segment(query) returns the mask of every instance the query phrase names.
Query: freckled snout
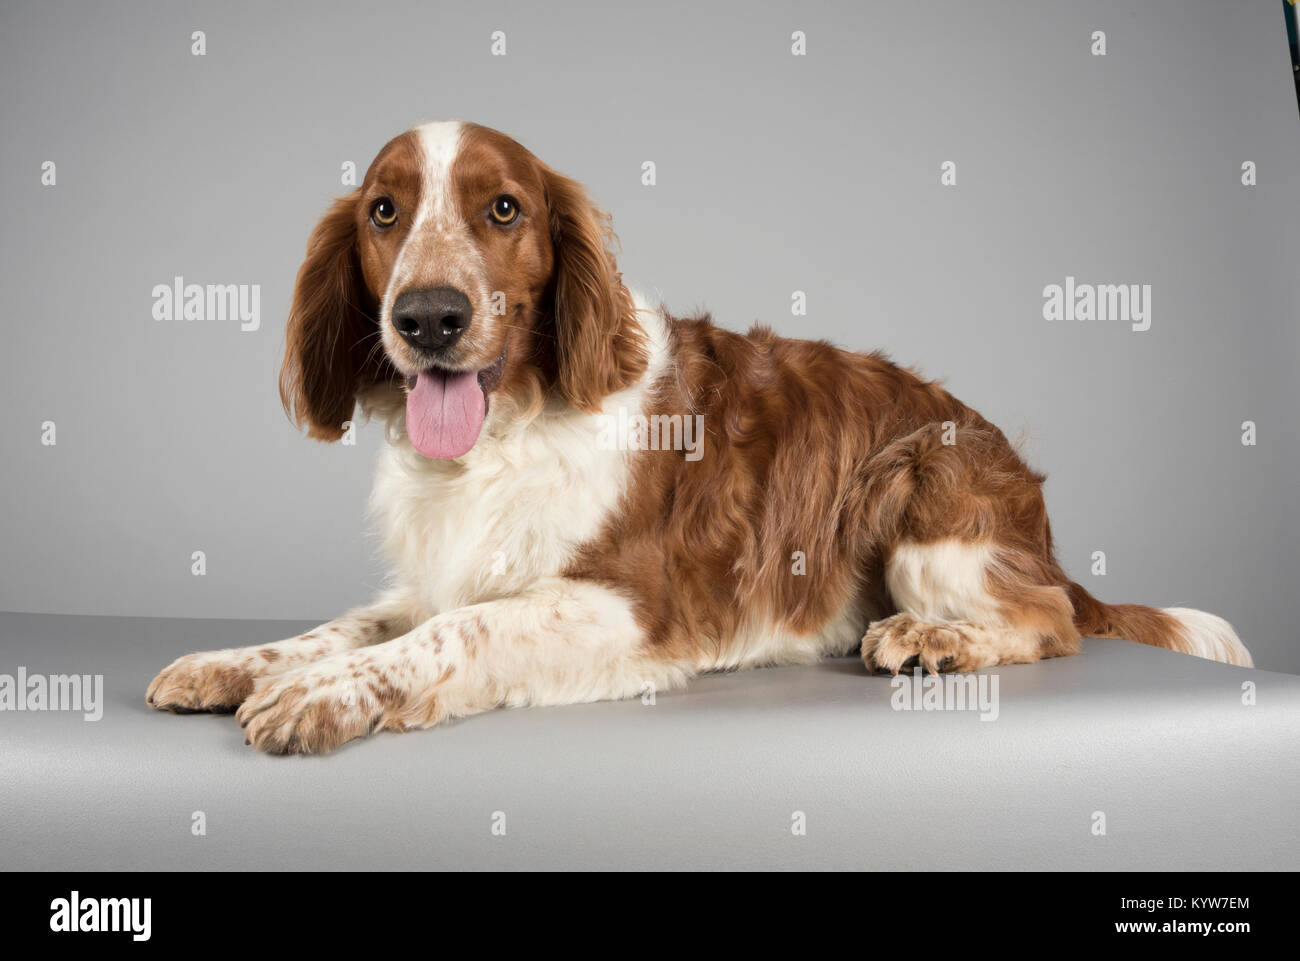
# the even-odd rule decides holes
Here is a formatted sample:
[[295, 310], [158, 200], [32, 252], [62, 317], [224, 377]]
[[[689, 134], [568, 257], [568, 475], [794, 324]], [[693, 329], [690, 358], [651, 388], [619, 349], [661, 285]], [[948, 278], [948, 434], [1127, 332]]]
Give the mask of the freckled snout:
[[397, 296], [392, 309], [392, 323], [404, 341], [413, 347], [434, 351], [450, 347], [457, 342], [472, 321], [472, 306], [467, 296], [460, 290], [447, 286], [433, 288], [408, 289]]

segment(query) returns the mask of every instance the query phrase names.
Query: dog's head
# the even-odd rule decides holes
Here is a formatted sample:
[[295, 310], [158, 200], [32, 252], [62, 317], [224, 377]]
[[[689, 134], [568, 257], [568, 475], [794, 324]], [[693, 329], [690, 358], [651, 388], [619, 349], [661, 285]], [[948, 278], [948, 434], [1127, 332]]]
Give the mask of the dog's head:
[[618, 274], [607, 217], [593, 206], [580, 184], [553, 171], [512, 139], [481, 126], [451, 122], [425, 125], [396, 137], [377, 154], [359, 190], [336, 201], [312, 233], [294, 292], [279, 390], [287, 411], [317, 439], [341, 438], [358, 397], [405, 402], [406, 431], [414, 447], [428, 457], [456, 458], [471, 450], [492, 406], [514, 417], [537, 409], [549, 393], [584, 411], [597, 410], [603, 397], [631, 383], [645, 366], [645, 352], [632, 301]]

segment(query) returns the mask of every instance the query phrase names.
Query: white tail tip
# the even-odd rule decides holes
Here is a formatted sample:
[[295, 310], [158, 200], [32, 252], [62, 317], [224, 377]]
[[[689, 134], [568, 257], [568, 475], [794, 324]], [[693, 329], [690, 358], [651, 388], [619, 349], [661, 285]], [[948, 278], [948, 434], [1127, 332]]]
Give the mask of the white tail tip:
[[1248, 667], [1254, 667], [1250, 653], [1227, 621], [1212, 614], [1194, 609], [1180, 608], [1167, 608], [1163, 611], [1177, 620], [1179, 632], [1185, 643], [1185, 653], [1229, 664]]

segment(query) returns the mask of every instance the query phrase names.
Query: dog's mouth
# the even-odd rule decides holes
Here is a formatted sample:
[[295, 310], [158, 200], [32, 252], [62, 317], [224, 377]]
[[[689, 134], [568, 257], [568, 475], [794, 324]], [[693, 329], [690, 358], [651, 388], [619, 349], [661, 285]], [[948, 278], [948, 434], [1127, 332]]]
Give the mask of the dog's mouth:
[[499, 384], [505, 365], [508, 345], [508, 336], [500, 354], [490, 365], [478, 370], [454, 371], [432, 366], [407, 379], [406, 430], [414, 448], [426, 458], [453, 459], [463, 456], [475, 445], [486, 417], [489, 393]]

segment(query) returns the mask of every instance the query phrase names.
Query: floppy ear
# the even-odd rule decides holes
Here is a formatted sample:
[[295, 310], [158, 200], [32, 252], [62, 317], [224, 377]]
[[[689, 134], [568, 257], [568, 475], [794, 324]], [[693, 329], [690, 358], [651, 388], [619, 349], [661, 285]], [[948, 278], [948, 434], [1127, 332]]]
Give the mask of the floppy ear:
[[643, 371], [647, 362], [644, 335], [636, 320], [633, 302], [617, 269], [608, 215], [594, 207], [580, 183], [547, 169], [544, 178], [555, 254], [553, 307], [557, 344], [557, 387], [572, 406], [588, 413], [599, 409], [602, 398], [631, 384]]
[[374, 325], [357, 251], [355, 216], [360, 190], [335, 201], [310, 235], [305, 259], [298, 272], [286, 334], [286, 349], [280, 375], [280, 396], [286, 411], [299, 427], [307, 425], [309, 436], [326, 441], [338, 440], [344, 433], [344, 423], [352, 418], [358, 389], [363, 385], [366, 361], [373, 344]]

